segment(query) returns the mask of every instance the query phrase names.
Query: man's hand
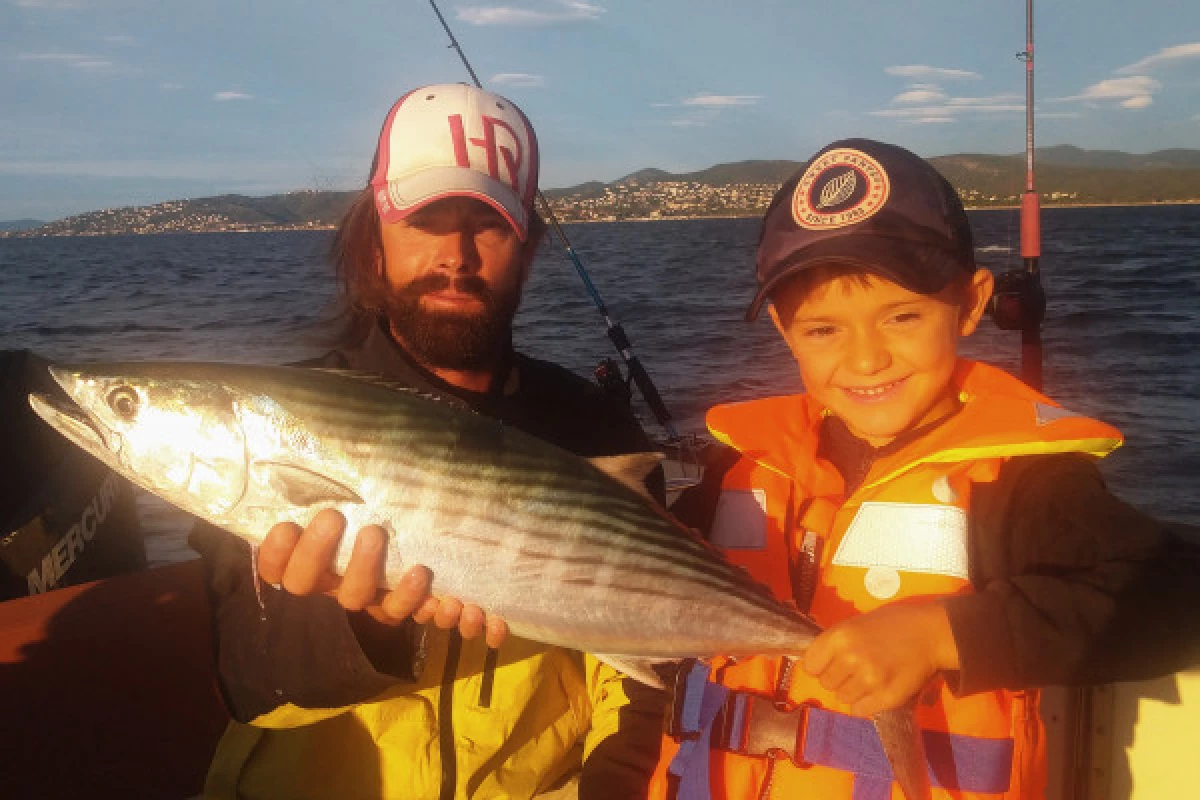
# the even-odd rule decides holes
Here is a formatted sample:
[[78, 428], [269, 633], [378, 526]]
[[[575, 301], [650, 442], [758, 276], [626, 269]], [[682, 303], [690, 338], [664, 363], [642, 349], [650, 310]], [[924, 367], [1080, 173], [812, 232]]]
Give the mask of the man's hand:
[[868, 716], [899, 707], [911, 700], [938, 671], [959, 669], [958, 652], [944, 607], [935, 602], [890, 605], [837, 623], [818, 636], [806, 651], [803, 664], [805, 671], [817, 678], [857, 715]]
[[426, 567], [418, 565], [408, 569], [393, 590], [385, 591], [378, 585], [386, 560], [387, 534], [380, 526], [370, 525], [358, 531], [344, 576], [338, 576], [331, 567], [346, 526], [345, 518], [337, 511], [327, 509], [319, 512], [305, 530], [290, 522], [280, 523], [271, 528], [259, 549], [257, 560], [260, 576], [269, 583], [281, 585], [291, 594], [302, 595], [324, 592], [334, 596], [343, 607], [352, 611], [365, 611], [381, 622], [397, 625], [410, 616], [419, 623], [431, 621], [441, 629], [458, 628], [463, 637], [468, 639], [485, 635], [489, 647], [498, 647], [507, 635], [507, 625], [501, 617], [487, 617], [479, 607], [450, 597], [434, 598], [430, 593], [432, 574]]

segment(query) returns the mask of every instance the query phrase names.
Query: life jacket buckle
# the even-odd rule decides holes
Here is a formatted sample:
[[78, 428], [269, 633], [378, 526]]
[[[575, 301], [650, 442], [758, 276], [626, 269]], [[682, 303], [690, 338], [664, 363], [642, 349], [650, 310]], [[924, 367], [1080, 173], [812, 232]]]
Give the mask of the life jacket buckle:
[[712, 734], [712, 746], [717, 749], [753, 757], [787, 758], [797, 767], [810, 766], [803, 760], [804, 740], [810, 703], [791, 705], [766, 696], [743, 692], [731, 692], [714, 723]]

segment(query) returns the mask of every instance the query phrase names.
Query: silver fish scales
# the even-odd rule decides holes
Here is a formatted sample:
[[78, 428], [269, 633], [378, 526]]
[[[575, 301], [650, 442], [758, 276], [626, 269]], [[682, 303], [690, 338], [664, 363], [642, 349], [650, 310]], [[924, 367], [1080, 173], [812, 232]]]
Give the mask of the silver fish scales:
[[[215, 364], [147, 363], [55, 367], [52, 373], [84, 413], [79, 415], [37, 399], [34, 406], [51, 424], [116, 471], [180, 507], [255, 544], [278, 521], [291, 520], [303, 526], [322, 508], [335, 508], [346, 517], [350, 532], [373, 522], [390, 532], [385, 583], [393, 586], [408, 566], [422, 563], [433, 571], [435, 592], [453, 595], [505, 618], [514, 634], [589, 651], [662, 658], [718, 655], [783, 654], [801, 652], [818, 629], [809, 620], [781, 603], [635, 489], [639, 469], [657, 464], [657, 456], [586, 460], [496, 421], [419, 393], [324, 370]], [[349, 559], [354, 537], [345, 536], [336, 557], [339, 572]]]

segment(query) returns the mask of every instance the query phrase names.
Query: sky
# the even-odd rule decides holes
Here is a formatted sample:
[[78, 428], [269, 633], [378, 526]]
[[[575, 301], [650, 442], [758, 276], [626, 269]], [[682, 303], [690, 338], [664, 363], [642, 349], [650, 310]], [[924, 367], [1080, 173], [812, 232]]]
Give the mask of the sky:
[[[898, 143], [926, 157], [963, 152], [1007, 154], [1024, 150], [1024, 67], [1015, 55], [1025, 49], [1024, 3], [1013, 0], [838, 0], [501, 0], [440, 0], [439, 5], [484, 84], [521, 105], [539, 133], [543, 189], [616, 179], [647, 166], [681, 173], [743, 159], [804, 159], [839, 137], [862, 136]], [[54, 219], [86, 211], [233, 192], [256, 195], [311, 189], [357, 189], [364, 184], [382, 119], [396, 98], [418, 85], [469, 80], [426, 0], [0, 0], [0, 219]], [[1195, 0], [1043, 0], [1035, 10], [1037, 143], [1142, 153], [1167, 148], [1200, 148], [1200, 3]]]

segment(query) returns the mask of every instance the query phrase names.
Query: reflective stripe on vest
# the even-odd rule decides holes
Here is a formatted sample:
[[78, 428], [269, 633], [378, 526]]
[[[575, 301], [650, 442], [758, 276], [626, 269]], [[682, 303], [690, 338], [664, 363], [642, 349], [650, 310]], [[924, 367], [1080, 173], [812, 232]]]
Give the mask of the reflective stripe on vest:
[[[744, 692], [735, 692], [709, 681], [710, 667], [697, 663], [678, 685], [684, 696], [676, 701], [682, 705], [679, 721], [680, 746], [667, 771], [679, 779], [677, 800], [710, 800], [709, 765], [714, 723], [723, 707], [731, 717], [729, 741], [742, 741], [745, 737], [746, 711], [753, 696]], [[806, 705], [798, 749], [800, 762], [849, 772], [855, 775], [853, 800], [888, 800], [894, 776], [872, 721]], [[931, 783], [938, 788], [983, 793], [1002, 793], [1009, 789], [1014, 753], [1013, 739], [992, 739], [934, 731], [922, 731]]]

